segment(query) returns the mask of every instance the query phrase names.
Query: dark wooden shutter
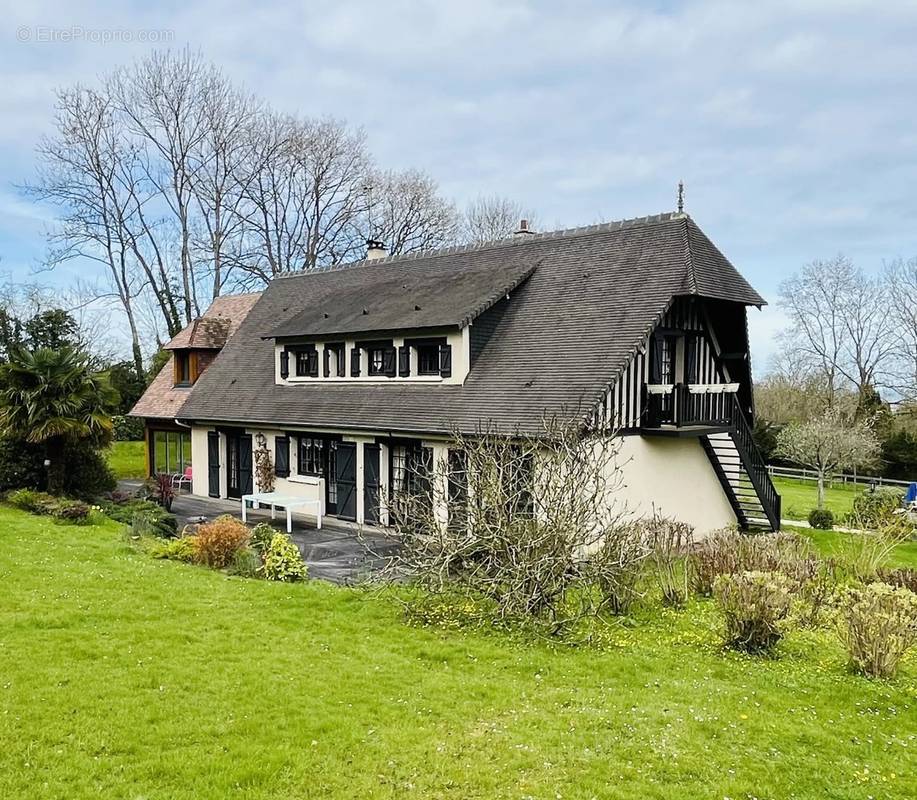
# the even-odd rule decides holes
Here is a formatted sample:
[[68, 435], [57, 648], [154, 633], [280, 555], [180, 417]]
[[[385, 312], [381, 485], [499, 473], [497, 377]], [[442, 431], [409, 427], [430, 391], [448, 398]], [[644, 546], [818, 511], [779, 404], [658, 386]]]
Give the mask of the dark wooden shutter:
[[310, 377], [318, 377], [318, 355], [316, 349], [312, 349], [308, 354], [308, 373]]
[[290, 454], [290, 439], [285, 436], [275, 438], [275, 476], [285, 478], [289, 476], [290, 470], [289, 466], [290, 462], [289, 456]]
[[351, 377], [360, 377], [360, 371], [361, 349], [355, 346], [351, 351]]
[[452, 372], [452, 349], [450, 344], [442, 344], [439, 349], [440, 375], [443, 377], [450, 377]]
[[252, 438], [250, 435], [239, 436], [239, 486], [242, 495], [253, 493], [253, 478], [252, 461], [253, 457]]
[[208, 432], [208, 492], [209, 496], [217, 498], [220, 496], [220, 473], [219, 450], [219, 434], [215, 432]]
[[398, 347], [398, 372], [400, 377], [410, 377], [410, 347], [406, 345]]
[[368, 524], [378, 524], [380, 520], [380, 491], [381, 487], [380, 472], [380, 445], [366, 443], [363, 445], [364, 451], [364, 522]]
[[289, 351], [285, 349], [281, 351], [280, 360], [280, 375], [283, 380], [289, 377]]
[[325, 378], [330, 377], [330, 362], [331, 350], [326, 346], [323, 351], [323, 374]]
[[394, 347], [386, 347], [383, 351], [383, 374], [388, 377], [395, 377], [396, 373], [396, 352]]

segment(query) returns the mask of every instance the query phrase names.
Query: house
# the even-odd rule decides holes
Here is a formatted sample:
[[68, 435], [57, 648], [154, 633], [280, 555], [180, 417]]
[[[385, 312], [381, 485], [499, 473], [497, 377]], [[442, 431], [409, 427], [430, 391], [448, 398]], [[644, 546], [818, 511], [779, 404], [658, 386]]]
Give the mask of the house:
[[201, 317], [188, 325], [163, 347], [169, 352], [169, 359], [131, 411], [131, 415], [144, 418], [147, 468], [147, 473], [183, 474], [192, 465], [191, 428], [179, 421], [180, 413], [194, 386], [229, 338], [239, 327], [259, 297], [259, 293], [218, 297]]
[[[484, 425], [509, 435], [540, 433], [545, 414], [576, 418], [622, 435], [623, 499], [632, 510], [647, 514], [654, 508], [706, 531], [725, 526], [778, 528], [781, 504], [750, 433], [755, 412], [745, 310], [765, 303], [687, 214], [666, 214], [543, 234], [521, 230], [516, 236], [496, 242], [417, 255], [386, 257], [375, 246], [363, 262], [279, 277], [267, 287], [174, 412], [174, 424], [190, 434], [194, 494], [236, 498], [253, 490], [253, 447], [267, 447], [273, 456], [278, 491], [321, 500], [327, 514], [359, 523], [387, 524], [383, 498], [406, 490], [413, 466], [448, 458], [450, 432], [476, 433]], [[185, 375], [167, 368], [165, 381]], [[144, 412], [146, 395], [133, 413]]]

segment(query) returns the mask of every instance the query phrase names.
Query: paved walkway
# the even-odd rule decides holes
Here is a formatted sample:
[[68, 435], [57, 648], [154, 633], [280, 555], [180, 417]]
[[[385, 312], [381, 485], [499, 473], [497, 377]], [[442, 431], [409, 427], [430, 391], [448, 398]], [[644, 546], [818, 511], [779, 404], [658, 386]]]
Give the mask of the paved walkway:
[[[294, 515], [292, 538], [299, 548], [309, 569], [309, 576], [339, 584], [352, 584], [367, 579], [384, 566], [387, 557], [397, 551], [397, 542], [383, 529], [358, 525], [327, 517], [323, 519], [320, 531], [308, 519]], [[172, 511], [178, 519], [179, 531], [187, 524], [213, 519], [226, 513], [241, 519], [241, 501], [206, 498], [183, 493], [175, 496]], [[278, 510], [276, 521], [270, 519], [270, 508], [256, 510], [248, 509], [247, 516], [250, 525], [265, 521], [281, 531], [286, 532], [286, 514]], [[120, 487], [126, 490], [136, 490], [141, 482], [122, 481]]]

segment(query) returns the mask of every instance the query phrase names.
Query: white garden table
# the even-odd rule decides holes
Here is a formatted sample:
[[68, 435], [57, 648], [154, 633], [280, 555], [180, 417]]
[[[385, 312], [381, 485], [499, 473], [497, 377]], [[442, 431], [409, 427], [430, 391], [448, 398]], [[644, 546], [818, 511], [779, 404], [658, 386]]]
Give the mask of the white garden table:
[[247, 522], [247, 505], [250, 501], [253, 509], [257, 509], [261, 505], [270, 505], [272, 519], [276, 519], [276, 511], [278, 507], [285, 509], [288, 533], [292, 533], [291, 510], [304, 507], [310, 508], [317, 519], [317, 530], [322, 528], [322, 514], [321, 501], [316, 499], [310, 499], [273, 492], [267, 493], [255, 493], [243, 495], [241, 501], [243, 522]]

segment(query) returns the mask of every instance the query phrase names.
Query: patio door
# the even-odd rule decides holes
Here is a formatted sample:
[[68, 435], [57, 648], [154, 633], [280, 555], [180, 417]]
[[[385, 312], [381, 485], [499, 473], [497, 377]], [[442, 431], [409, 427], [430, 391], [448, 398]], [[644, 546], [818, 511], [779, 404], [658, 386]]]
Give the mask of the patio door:
[[238, 499], [245, 495], [253, 492], [252, 452], [252, 439], [251, 435], [227, 433], [227, 497]]
[[337, 514], [339, 518], [352, 521], [356, 521], [356, 444], [352, 442], [338, 442], [335, 463], [335, 475]]

